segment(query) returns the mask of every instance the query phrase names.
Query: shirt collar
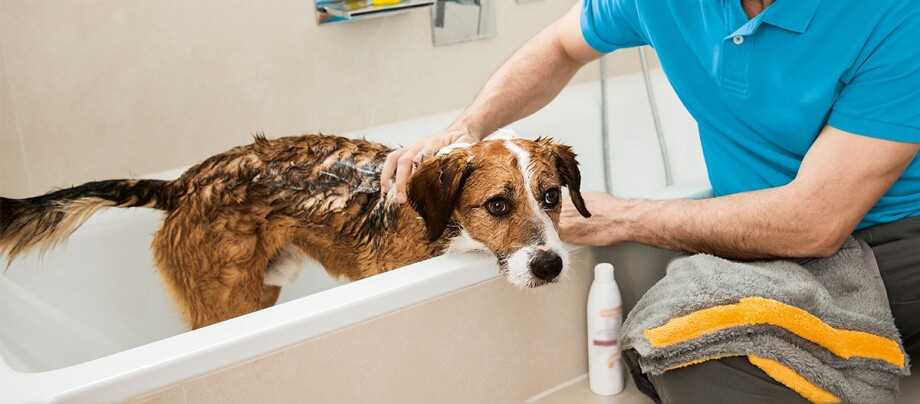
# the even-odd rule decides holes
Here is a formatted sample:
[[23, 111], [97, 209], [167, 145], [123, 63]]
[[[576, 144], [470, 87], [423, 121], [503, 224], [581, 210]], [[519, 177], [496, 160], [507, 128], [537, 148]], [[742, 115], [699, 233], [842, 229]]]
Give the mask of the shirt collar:
[[763, 22], [797, 33], [805, 33], [816, 12], [821, 0], [776, 0], [776, 2], [763, 11]]

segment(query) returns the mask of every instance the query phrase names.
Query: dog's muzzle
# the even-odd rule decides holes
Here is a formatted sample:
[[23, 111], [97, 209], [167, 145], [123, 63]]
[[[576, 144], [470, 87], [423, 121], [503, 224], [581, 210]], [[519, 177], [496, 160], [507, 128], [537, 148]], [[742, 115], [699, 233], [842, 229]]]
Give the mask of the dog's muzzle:
[[557, 253], [551, 250], [547, 250], [539, 249], [532, 257], [529, 262], [529, 268], [532, 274], [538, 279], [549, 282], [555, 279], [561, 272], [563, 268], [563, 260]]

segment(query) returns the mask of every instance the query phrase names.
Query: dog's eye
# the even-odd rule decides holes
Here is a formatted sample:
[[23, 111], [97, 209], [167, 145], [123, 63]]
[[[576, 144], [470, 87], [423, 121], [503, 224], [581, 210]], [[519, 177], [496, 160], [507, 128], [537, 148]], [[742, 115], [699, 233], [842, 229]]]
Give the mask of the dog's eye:
[[502, 197], [497, 197], [491, 199], [487, 201], [485, 206], [489, 213], [494, 216], [498, 217], [506, 215], [510, 212], [510, 202], [506, 199]]
[[544, 206], [548, 208], [552, 208], [556, 206], [559, 202], [560, 196], [560, 190], [557, 188], [553, 188], [544, 192], [543, 196], [543, 200]]

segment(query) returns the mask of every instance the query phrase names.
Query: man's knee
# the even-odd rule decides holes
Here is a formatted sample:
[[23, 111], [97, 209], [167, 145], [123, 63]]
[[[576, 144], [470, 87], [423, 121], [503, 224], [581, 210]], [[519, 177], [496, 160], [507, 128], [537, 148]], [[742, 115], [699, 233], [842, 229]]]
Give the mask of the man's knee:
[[657, 376], [651, 376], [650, 379], [663, 403], [784, 403], [807, 402], [800, 395], [775, 381], [760, 369], [753, 365], [744, 357], [730, 357], [718, 360], [711, 360], [700, 364], [672, 370]]

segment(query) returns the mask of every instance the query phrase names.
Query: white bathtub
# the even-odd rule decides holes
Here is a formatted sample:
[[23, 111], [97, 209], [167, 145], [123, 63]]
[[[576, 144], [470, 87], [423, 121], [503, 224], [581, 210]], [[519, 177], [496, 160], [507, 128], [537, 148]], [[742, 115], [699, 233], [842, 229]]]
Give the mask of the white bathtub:
[[[496, 277], [495, 259], [485, 256], [439, 257], [353, 283], [341, 285], [318, 268], [307, 270], [294, 286], [285, 288], [277, 306], [187, 333], [152, 266], [149, 244], [161, 218], [161, 213], [146, 209], [108, 210], [91, 219], [64, 244], [41, 258], [31, 255], [14, 263], [0, 279], [0, 402], [73, 403], [122, 401], [219, 369], [268, 354], [278, 349]], [[610, 110], [615, 191], [629, 197], [662, 191], [661, 162], [640, 77], [636, 75], [612, 80]], [[580, 157], [584, 190], [603, 190], [598, 83], [587, 83], [569, 87], [556, 102], [537, 115], [515, 125], [517, 132], [531, 136], [548, 135], [574, 146]], [[670, 187], [671, 196], [688, 196], [706, 185], [695, 137], [683, 135], [694, 128], [677, 124], [676, 136], [668, 137], [673, 150], [682, 150], [673, 164], [682, 187]], [[444, 128], [457, 113], [449, 113], [351, 133], [378, 141], [407, 143]], [[666, 122], [687, 122], [686, 114], [679, 109]], [[658, 102], [673, 102], [666, 90]], [[656, 85], [667, 85], [658, 73]], [[160, 177], [176, 176], [177, 170]]]

